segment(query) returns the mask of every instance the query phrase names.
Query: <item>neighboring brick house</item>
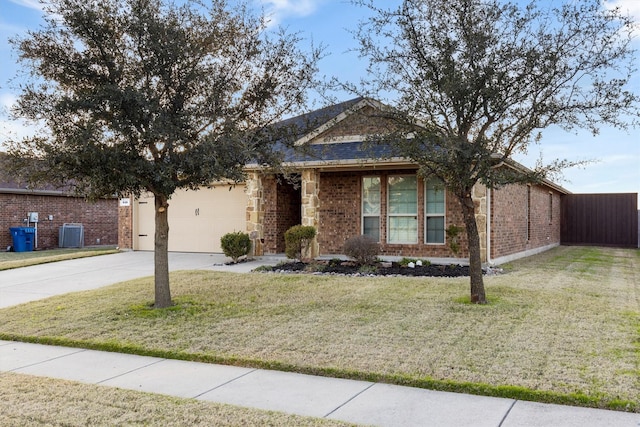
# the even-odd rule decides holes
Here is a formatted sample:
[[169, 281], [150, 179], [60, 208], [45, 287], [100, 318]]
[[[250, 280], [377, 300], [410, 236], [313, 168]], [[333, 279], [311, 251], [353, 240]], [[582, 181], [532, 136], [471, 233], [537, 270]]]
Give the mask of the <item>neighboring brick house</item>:
[[[51, 249], [59, 246], [59, 228], [66, 223], [82, 223], [84, 232], [84, 244], [88, 246], [95, 245], [116, 245], [118, 241], [118, 199], [102, 199], [95, 202], [89, 202], [80, 197], [75, 197], [64, 191], [48, 186], [44, 186], [40, 188], [29, 188], [25, 185], [17, 182], [5, 172], [0, 161], [0, 248], [3, 250], [12, 245], [11, 227], [22, 227], [28, 225], [25, 221], [29, 212], [37, 212], [39, 217], [37, 228], [37, 249]], [[1, 152], [0, 156], [5, 157]]]
[[[247, 230], [253, 236], [256, 255], [284, 253], [284, 232], [293, 225], [302, 224], [317, 227], [317, 237], [312, 249], [312, 256], [341, 255], [343, 244], [348, 238], [362, 234], [370, 235], [380, 242], [381, 256], [456, 259], [469, 257], [464, 230], [456, 238], [460, 249], [454, 254], [445, 231], [451, 224], [462, 228], [463, 220], [458, 201], [435, 179], [424, 180], [417, 176], [417, 166], [406, 159], [388, 157], [381, 146], [365, 146], [367, 136], [384, 126], [379, 118], [371, 119], [371, 114], [380, 105], [371, 100], [359, 98], [305, 115], [305, 120], [315, 121], [316, 125], [298, 139], [297, 144], [307, 148], [305, 154], [290, 155], [287, 167], [298, 175], [299, 182], [293, 184], [263, 171], [255, 165], [247, 167], [249, 178], [246, 184], [248, 197], [247, 216]], [[561, 196], [569, 191], [550, 182], [533, 185], [509, 185], [493, 191], [477, 184], [474, 191], [483, 262], [502, 262], [548, 249], [560, 244], [560, 212]], [[505, 167], [526, 170], [514, 162]]]

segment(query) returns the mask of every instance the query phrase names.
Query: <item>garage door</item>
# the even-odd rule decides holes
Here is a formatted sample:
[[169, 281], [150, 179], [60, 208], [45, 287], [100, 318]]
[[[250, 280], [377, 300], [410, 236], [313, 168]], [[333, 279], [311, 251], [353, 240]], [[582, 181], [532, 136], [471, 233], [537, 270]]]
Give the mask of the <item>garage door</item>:
[[[220, 245], [220, 238], [227, 233], [237, 231], [246, 231], [246, 212], [247, 198], [244, 184], [239, 184], [233, 187], [226, 185], [215, 186], [211, 188], [202, 188], [197, 191], [178, 190], [169, 201], [168, 215], [169, 219], [169, 251], [186, 252], [222, 252]], [[136, 227], [134, 231], [137, 243], [133, 246], [137, 250], [154, 250], [155, 219], [153, 195], [148, 195], [136, 200], [134, 215]]]

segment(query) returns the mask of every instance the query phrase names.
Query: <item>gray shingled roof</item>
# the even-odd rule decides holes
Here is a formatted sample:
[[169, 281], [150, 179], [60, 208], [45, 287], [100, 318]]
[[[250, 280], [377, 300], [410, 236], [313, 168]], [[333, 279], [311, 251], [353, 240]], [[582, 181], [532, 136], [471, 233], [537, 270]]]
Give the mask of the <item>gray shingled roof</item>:
[[298, 137], [301, 137], [309, 131], [320, 126], [356, 105], [364, 99], [363, 97], [358, 97], [353, 99], [319, 109], [275, 123], [274, 127], [278, 128], [283, 127], [291, 127], [299, 129], [301, 133]]
[[10, 174], [8, 170], [8, 163], [10, 159], [8, 155], [0, 151], [0, 193], [32, 194], [51, 195], [66, 195], [70, 193], [70, 188], [61, 188], [48, 184], [40, 184], [36, 186], [32, 186], [23, 180]]
[[288, 149], [285, 153], [285, 161], [293, 163], [306, 162], [314, 162], [323, 161], [330, 162], [359, 161], [373, 159], [381, 159], [391, 156], [391, 151], [390, 147], [379, 144], [368, 143], [365, 141], [358, 141], [354, 142], [342, 142], [319, 144], [312, 144], [298, 150]]
[[[356, 162], [374, 159], [381, 159], [390, 157], [391, 153], [390, 147], [379, 144], [368, 143], [363, 141], [334, 142], [315, 144], [310, 144], [300, 147], [292, 148], [282, 144], [276, 149], [284, 154], [284, 161], [290, 163], [315, 163], [319, 162], [342, 163], [352, 161]], [[298, 139], [302, 137], [345, 112], [365, 99], [361, 96], [347, 101], [319, 109], [306, 114], [287, 119], [274, 125], [276, 127], [288, 127], [293, 129]]]

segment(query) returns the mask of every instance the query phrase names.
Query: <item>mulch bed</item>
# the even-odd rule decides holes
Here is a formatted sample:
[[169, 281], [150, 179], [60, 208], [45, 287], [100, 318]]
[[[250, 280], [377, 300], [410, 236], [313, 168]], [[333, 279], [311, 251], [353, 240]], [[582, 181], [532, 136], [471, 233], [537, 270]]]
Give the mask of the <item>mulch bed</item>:
[[412, 267], [403, 266], [396, 262], [388, 263], [378, 263], [372, 266], [366, 266], [363, 268], [355, 263], [350, 261], [336, 260], [304, 262], [295, 261], [280, 264], [269, 269], [264, 269], [261, 271], [269, 271], [283, 273], [333, 274], [338, 275], [369, 276], [418, 276], [441, 277], [454, 277], [469, 276], [469, 267], [456, 264], [448, 265], [444, 265], [432, 264]]

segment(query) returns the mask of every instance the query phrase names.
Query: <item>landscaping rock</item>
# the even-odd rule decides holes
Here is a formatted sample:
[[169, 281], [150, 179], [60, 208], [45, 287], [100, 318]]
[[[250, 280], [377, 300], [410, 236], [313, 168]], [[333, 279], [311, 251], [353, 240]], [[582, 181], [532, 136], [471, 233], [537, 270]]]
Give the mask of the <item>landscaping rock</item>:
[[345, 262], [341, 260], [331, 260], [327, 261], [315, 261], [307, 263], [295, 261], [280, 264], [271, 268], [271, 270], [264, 268], [260, 271], [270, 271], [280, 273], [298, 273], [331, 274], [358, 276], [411, 276], [418, 277], [422, 276], [429, 277], [454, 277], [469, 276], [469, 267], [457, 264], [445, 265], [432, 264], [426, 265], [415, 265], [411, 268], [401, 265], [395, 262], [382, 262], [372, 266], [366, 266], [364, 269], [352, 262]]

